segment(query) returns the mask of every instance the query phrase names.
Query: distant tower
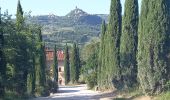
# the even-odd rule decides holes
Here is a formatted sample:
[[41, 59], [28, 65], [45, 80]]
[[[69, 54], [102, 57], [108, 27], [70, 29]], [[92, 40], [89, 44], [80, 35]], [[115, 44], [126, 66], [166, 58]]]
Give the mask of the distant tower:
[[76, 8], [77, 9], [78, 9], [77, 5]]

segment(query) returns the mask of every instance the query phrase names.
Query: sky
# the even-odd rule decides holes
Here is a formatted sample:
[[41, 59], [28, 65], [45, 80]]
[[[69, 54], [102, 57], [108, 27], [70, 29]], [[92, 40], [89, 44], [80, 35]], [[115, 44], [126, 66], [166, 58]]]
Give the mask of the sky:
[[[59, 16], [63, 16], [70, 12], [72, 10], [76, 8], [76, 6], [81, 9], [90, 14], [109, 14], [110, 4], [111, 0], [20, 0], [21, 2], [22, 7], [25, 13], [31, 11], [31, 15], [43, 15], [54, 14]], [[2, 8], [2, 12], [6, 11], [8, 9], [9, 14], [15, 15], [16, 11], [17, 5], [18, 0], [0, 0], [0, 7]], [[124, 9], [124, 4], [125, 0], [121, 0], [122, 4], [122, 9]], [[141, 0], [137, 0], [139, 1], [139, 5], [141, 5]]]

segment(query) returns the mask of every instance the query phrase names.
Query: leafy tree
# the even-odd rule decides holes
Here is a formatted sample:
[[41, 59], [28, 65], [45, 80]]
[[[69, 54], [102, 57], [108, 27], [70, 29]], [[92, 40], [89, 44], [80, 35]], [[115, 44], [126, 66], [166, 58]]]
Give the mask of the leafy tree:
[[162, 92], [161, 91], [166, 87], [164, 87], [166, 83], [168, 81], [169, 59], [169, 53], [170, 41], [169, 37], [170, 29], [170, 22], [169, 18], [170, 12], [170, 4], [169, 0], [159, 0], [155, 1], [149, 0], [143, 0], [142, 3], [142, 7], [140, 19], [139, 23], [138, 48], [138, 54], [137, 58], [138, 64], [138, 75], [141, 87], [145, 93], [149, 93], [149, 94]]
[[[14, 22], [8, 14], [9, 13], [5, 13], [2, 18], [3, 20], [3, 33], [5, 33], [3, 41], [5, 40], [6, 41], [2, 43], [5, 45], [3, 48], [6, 60], [5, 60], [3, 56], [3, 63], [7, 63], [6, 71], [0, 70], [1, 71], [3, 71], [3, 75], [7, 77], [5, 82], [4, 77], [0, 78], [0, 84], [2, 80], [3, 79], [5, 83], [6, 82], [6, 86], [5, 90], [10, 91], [15, 95], [20, 98], [21, 98], [26, 95], [26, 91], [29, 95], [33, 96], [35, 92], [40, 95], [44, 95], [45, 91], [45, 80], [46, 82], [45, 75], [45, 60], [45, 55], [44, 46], [42, 42], [42, 40], [41, 29], [36, 27], [30, 27], [33, 25], [27, 24], [26, 24], [24, 20], [22, 8], [20, 2], [21, 1], [18, 1], [17, 14], [16, 18], [16, 22]], [[0, 29], [2, 29], [2, 25], [0, 23]], [[1, 49], [0, 49], [1, 52], [3, 50]]]
[[121, 73], [125, 87], [133, 87], [134, 84], [137, 83], [137, 64], [136, 60], [137, 46], [137, 40], [138, 22], [139, 15], [138, 8], [138, 0], [126, 0], [125, 3], [125, 12], [123, 18], [123, 23], [121, 39], [120, 52], [120, 61]]
[[70, 67], [69, 54], [69, 50], [67, 44], [65, 48], [65, 52], [64, 55], [65, 53], [64, 60], [64, 70], [65, 80], [65, 84], [68, 84], [70, 81]]
[[86, 80], [87, 84], [90, 89], [94, 87], [96, 84], [97, 86], [97, 75], [100, 73], [97, 73], [98, 69], [98, 63], [99, 57], [98, 59], [99, 49], [99, 42], [93, 42], [87, 45], [89, 50], [86, 51], [89, 52], [90, 52], [88, 58], [86, 62], [85, 69], [87, 73], [86, 73], [87, 75], [86, 78], [87, 76]]

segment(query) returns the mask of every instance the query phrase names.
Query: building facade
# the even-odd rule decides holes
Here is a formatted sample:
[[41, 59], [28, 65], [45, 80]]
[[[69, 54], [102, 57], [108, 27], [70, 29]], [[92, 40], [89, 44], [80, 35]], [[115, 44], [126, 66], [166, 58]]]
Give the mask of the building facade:
[[[64, 72], [64, 52], [62, 50], [58, 50], [56, 56], [57, 54], [58, 66], [58, 84], [61, 85], [65, 85]], [[54, 50], [46, 49], [46, 62], [48, 71], [50, 71], [50, 74], [52, 72], [52, 68], [53, 64], [54, 60], [53, 62], [54, 56]], [[51, 76], [51, 78], [53, 78], [52, 75]]]

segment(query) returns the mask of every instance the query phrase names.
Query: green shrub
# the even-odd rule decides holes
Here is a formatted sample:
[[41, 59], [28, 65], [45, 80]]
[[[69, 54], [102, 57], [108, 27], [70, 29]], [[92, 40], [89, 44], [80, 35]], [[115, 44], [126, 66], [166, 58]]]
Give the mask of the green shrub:
[[44, 88], [43, 86], [39, 86], [39, 87], [35, 89], [35, 96], [39, 97], [40, 96], [45, 96], [43, 97], [49, 96], [49, 92], [47, 87]]
[[81, 73], [79, 80], [79, 81], [81, 84], [85, 84], [85, 76], [82, 74]]
[[58, 85], [54, 82], [51, 80], [47, 80], [47, 90], [50, 94], [50, 92], [55, 93], [58, 91]]
[[93, 72], [87, 76], [86, 82], [89, 89], [95, 88], [94, 87], [96, 84], [97, 86], [97, 73], [95, 72]]
[[22, 96], [13, 91], [6, 91], [5, 96], [3, 99], [1, 97], [0, 100], [25, 100], [31, 98], [30, 96], [26, 94], [22, 95]]

